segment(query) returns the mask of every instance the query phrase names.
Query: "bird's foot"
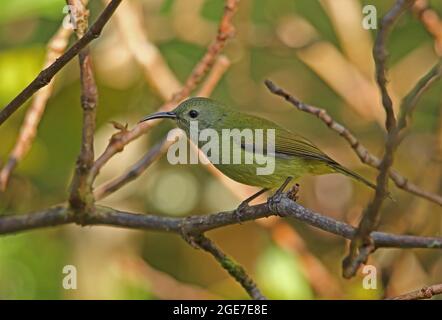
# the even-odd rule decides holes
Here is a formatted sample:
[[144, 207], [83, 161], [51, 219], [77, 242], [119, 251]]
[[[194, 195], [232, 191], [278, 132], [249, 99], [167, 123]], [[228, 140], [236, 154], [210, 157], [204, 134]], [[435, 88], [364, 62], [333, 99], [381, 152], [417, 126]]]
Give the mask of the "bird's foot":
[[281, 213], [279, 211], [278, 205], [281, 201], [284, 195], [282, 192], [276, 192], [274, 195], [270, 196], [267, 200], [267, 204], [270, 210], [280, 216], [281, 216]]
[[284, 190], [288, 184], [289, 184], [292, 179], [292, 177], [288, 177], [285, 181], [277, 190], [272, 196], [268, 198], [267, 203], [268, 206], [271, 211], [276, 213], [277, 215], [282, 216], [282, 215], [279, 211], [278, 205], [281, 201], [284, 196]]
[[249, 204], [251, 201], [255, 199], [268, 190], [267, 188], [264, 188], [262, 189], [240, 203], [240, 204], [234, 211], [233, 213], [237, 220], [240, 225], [242, 222], [242, 218], [245, 211], [250, 207]]
[[300, 186], [297, 182], [296, 184], [291, 187], [291, 188], [287, 193], [287, 197], [292, 200], [296, 202], [298, 199], [299, 198], [298, 193], [300, 189]]
[[245, 211], [250, 207], [247, 201], [242, 201], [239, 206], [235, 209], [233, 213], [235, 217], [239, 224], [242, 224], [242, 218]]

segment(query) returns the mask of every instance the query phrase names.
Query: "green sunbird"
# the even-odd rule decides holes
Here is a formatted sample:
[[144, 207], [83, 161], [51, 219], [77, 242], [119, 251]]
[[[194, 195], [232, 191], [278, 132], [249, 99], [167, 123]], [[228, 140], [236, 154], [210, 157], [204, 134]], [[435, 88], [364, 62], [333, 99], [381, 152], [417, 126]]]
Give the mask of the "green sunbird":
[[[358, 174], [344, 167], [323, 152], [309, 140], [296, 133], [291, 132], [268, 120], [240, 112], [221, 103], [211, 99], [199, 97], [195, 97], [186, 100], [177, 106], [173, 111], [156, 113], [146, 117], [141, 121], [163, 118], [174, 119], [178, 127], [185, 131], [190, 138], [191, 121], [197, 121], [199, 133], [205, 129], [214, 129], [220, 136], [223, 129], [237, 129], [241, 130], [248, 129], [261, 129], [265, 130], [274, 129], [274, 154], [274, 170], [272, 174], [257, 175], [256, 170], [259, 165], [255, 163], [212, 163], [224, 174], [232, 179], [241, 183], [260, 187], [267, 190], [279, 188], [289, 178], [295, 180], [306, 174], [319, 175], [333, 173], [340, 173], [351, 177], [374, 189], [376, 186]], [[243, 140], [238, 140], [230, 145], [229, 153], [240, 152], [243, 159], [247, 153], [257, 149], [251, 149]], [[268, 151], [264, 140], [262, 152]], [[222, 153], [222, 148], [220, 144], [218, 152]], [[199, 140], [197, 145], [201, 148], [202, 144]]]

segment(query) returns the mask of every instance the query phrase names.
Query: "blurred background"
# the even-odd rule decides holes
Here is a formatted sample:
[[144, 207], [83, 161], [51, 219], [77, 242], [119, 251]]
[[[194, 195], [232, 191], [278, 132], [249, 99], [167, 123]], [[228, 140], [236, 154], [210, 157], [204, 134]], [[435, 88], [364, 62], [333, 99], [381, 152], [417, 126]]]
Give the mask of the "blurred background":
[[[375, 31], [361, 28], [362, 9], [365, 4], [375, 4], [379, 18], [391, 7], [394, 1], [322, 0], [241, 0], [234, 21], [236, 36], [229, 41], [223, 53], [231, 63], [211, 96], [243, 111], [271, 119], [309, 138], [333, 158], [372, 180], [376, 178], [376, 171], [360, 162], [346, 142], [311, 115], [300, 112], [267, 91], [262, 80], [269, 78], [305, 102], [324, 108], [338, 121], [345, 124], [374, 155], [381, 155], [383, 148], [383, 112], [373, 76], [374, 70], [371, 52]], [[242, 288], [207, 254], [191, 247], [176, 235], [125, 230], [113, 228], [65, 226], [0, 237], [0, 299], [121, 299], [248, 298]], [[142, 116], [156, 111], [173, 92], [165, 93], [152, 85], [152, 77], [159, 76], [141, 53], [160, 54], [176, 80], [170, 87], [180, 87], [215, 36], [224, 5], [223, 0], [125, 0], [100, 37], [91, 46], [95, 74], [99, 91], [99, 101], [95, 147], [97, 156], [103, 151], [111, 135], [117, 131], [109, 122], [114, 121], [133, 127]], [[208, 234], [221, 248], [244, 266], [270, 299], [376, 299], [399, 294], [442, 281], [442, 254], [435, 250], [378, 250], [369, 260], [377, 269], [377, 290], [364, 290], [361, 274], [349, 281], [341, 278], [341, 262], [346, 252], [345, 240], [294, 221], [275, 219], [266, 220], [226, 227]], [[33, 146], [15, 170], [5, 191], [0, 193], [0, 215], [20, 214], [38, 210], [65, 201], [80, 145], [81, 117], [78, 59], [74, 59], [58, 74]], [[211, 213], [235, 208], [245, 194], [236, 187], [229, 188], [202, 165], [170, 165], [163, 156], [139, 178], [98, 203], [127, 211], [179, 216]], [[3, 2], [0, 14], [0, 106], [4, 106], [38, 74], [45, 62], [48, 42], [57, 31], [66, 14], [63, 0], [18, 0]], [[397, 152], [394, 167], [411, 181], [431, 192], [442, 193], [442, 126], [441, 113], [442, 83], [437, 83], [424, 95], [415, 113], [409, 134]], [[398, 23], [389, 40], [389, 85], [395, 102], [399, 102], [417, 80], [435, 64], [437, 57], [434, 42], [417, 17], [408, 12]], [[302, 178], [299, 202], [311, 210], [357, 225], [362, 210], [371, 198], [371, 190], [340, 175]], [[442, 211], [440, 206], [407, 193], [390, 183], [395, 202], [385, 201], [380, 230], [401, 234], [442, 236]], [[172, 123], [165, 121], [127, 147], [103, 168], [96, 186], [123, 173], [172, 128]], [[0, 168], [15, 144], [29, 102], [0, 127]], [[78, 272], [78, 290], [65, 290], [62, 286], [64, 265], [75, 265]], [[104, 6], [104, 1], [92, 0], [88, 3], [92, 23]], [[442, 17], [442, 0], [435, 0], [428, 3]], [[69, 45], [76, 39], [71, 35]]]

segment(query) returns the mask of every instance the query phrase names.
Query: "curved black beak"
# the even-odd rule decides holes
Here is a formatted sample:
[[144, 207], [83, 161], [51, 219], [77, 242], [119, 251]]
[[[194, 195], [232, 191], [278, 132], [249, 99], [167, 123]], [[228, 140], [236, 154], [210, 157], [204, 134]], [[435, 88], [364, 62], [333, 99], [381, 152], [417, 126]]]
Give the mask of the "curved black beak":
[[172, 119], [176, 119], [177, 117], [175, 113], [173, 112], [159, 112], [151, 115], [147, 116], [141, 120], [140, 119], [139, 123], [142, 122], [155, 119], [168, 118]]

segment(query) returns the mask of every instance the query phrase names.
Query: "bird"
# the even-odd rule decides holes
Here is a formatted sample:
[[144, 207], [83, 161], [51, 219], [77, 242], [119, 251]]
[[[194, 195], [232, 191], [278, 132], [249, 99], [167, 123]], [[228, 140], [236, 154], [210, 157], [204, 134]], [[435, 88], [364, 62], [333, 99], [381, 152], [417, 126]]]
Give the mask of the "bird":
[[[266, 191], [273, 190], [279, 192], [287, 186], [305, 175], [320, 175], [334, 173], [344, 174], [376, 190], [376, 185], [362, 176], [340, 164], [318, 148], [313, 142], [299, 134], [288, 130], [269, 120], [256, 116], [244, 113], [213, 99], [202, 97], [192, 97], [180, 103], [174, 110], [166, 112], [158, 112], [145, 117], [140, 122], [164, 118], [174, 120], [178, 128], [182, 129], [189, 139], [191, 132], [191, 124], [194, 120], [198, 125], [198, 134], [207, 129], [213, 130], [221, 136], [224, 129], [236, 129], [240, 130], [251, 129], [274, 130], [273, 144], [263, 143], [264, 147], [258, 151], [249, 145], [242, 139], [238, 139], [228, 146], [230, 150], [223, 150], [222, 144], [215, 152], [220, 154], [224, 151], [231, 153], [240, 152], [242, 159], [252, 151], [264, 153], [273, 149], [274, 163], [274, 171], [270, 174], [257, 174], [258, 163], [254, 162], [250, 163], [213, 162], [213, 165], [225, 175], [238, 182], [263, 188], [245, 201], [250, 201]], [[198, 147], [202, 148], [203, 142], [198, 141]]]

